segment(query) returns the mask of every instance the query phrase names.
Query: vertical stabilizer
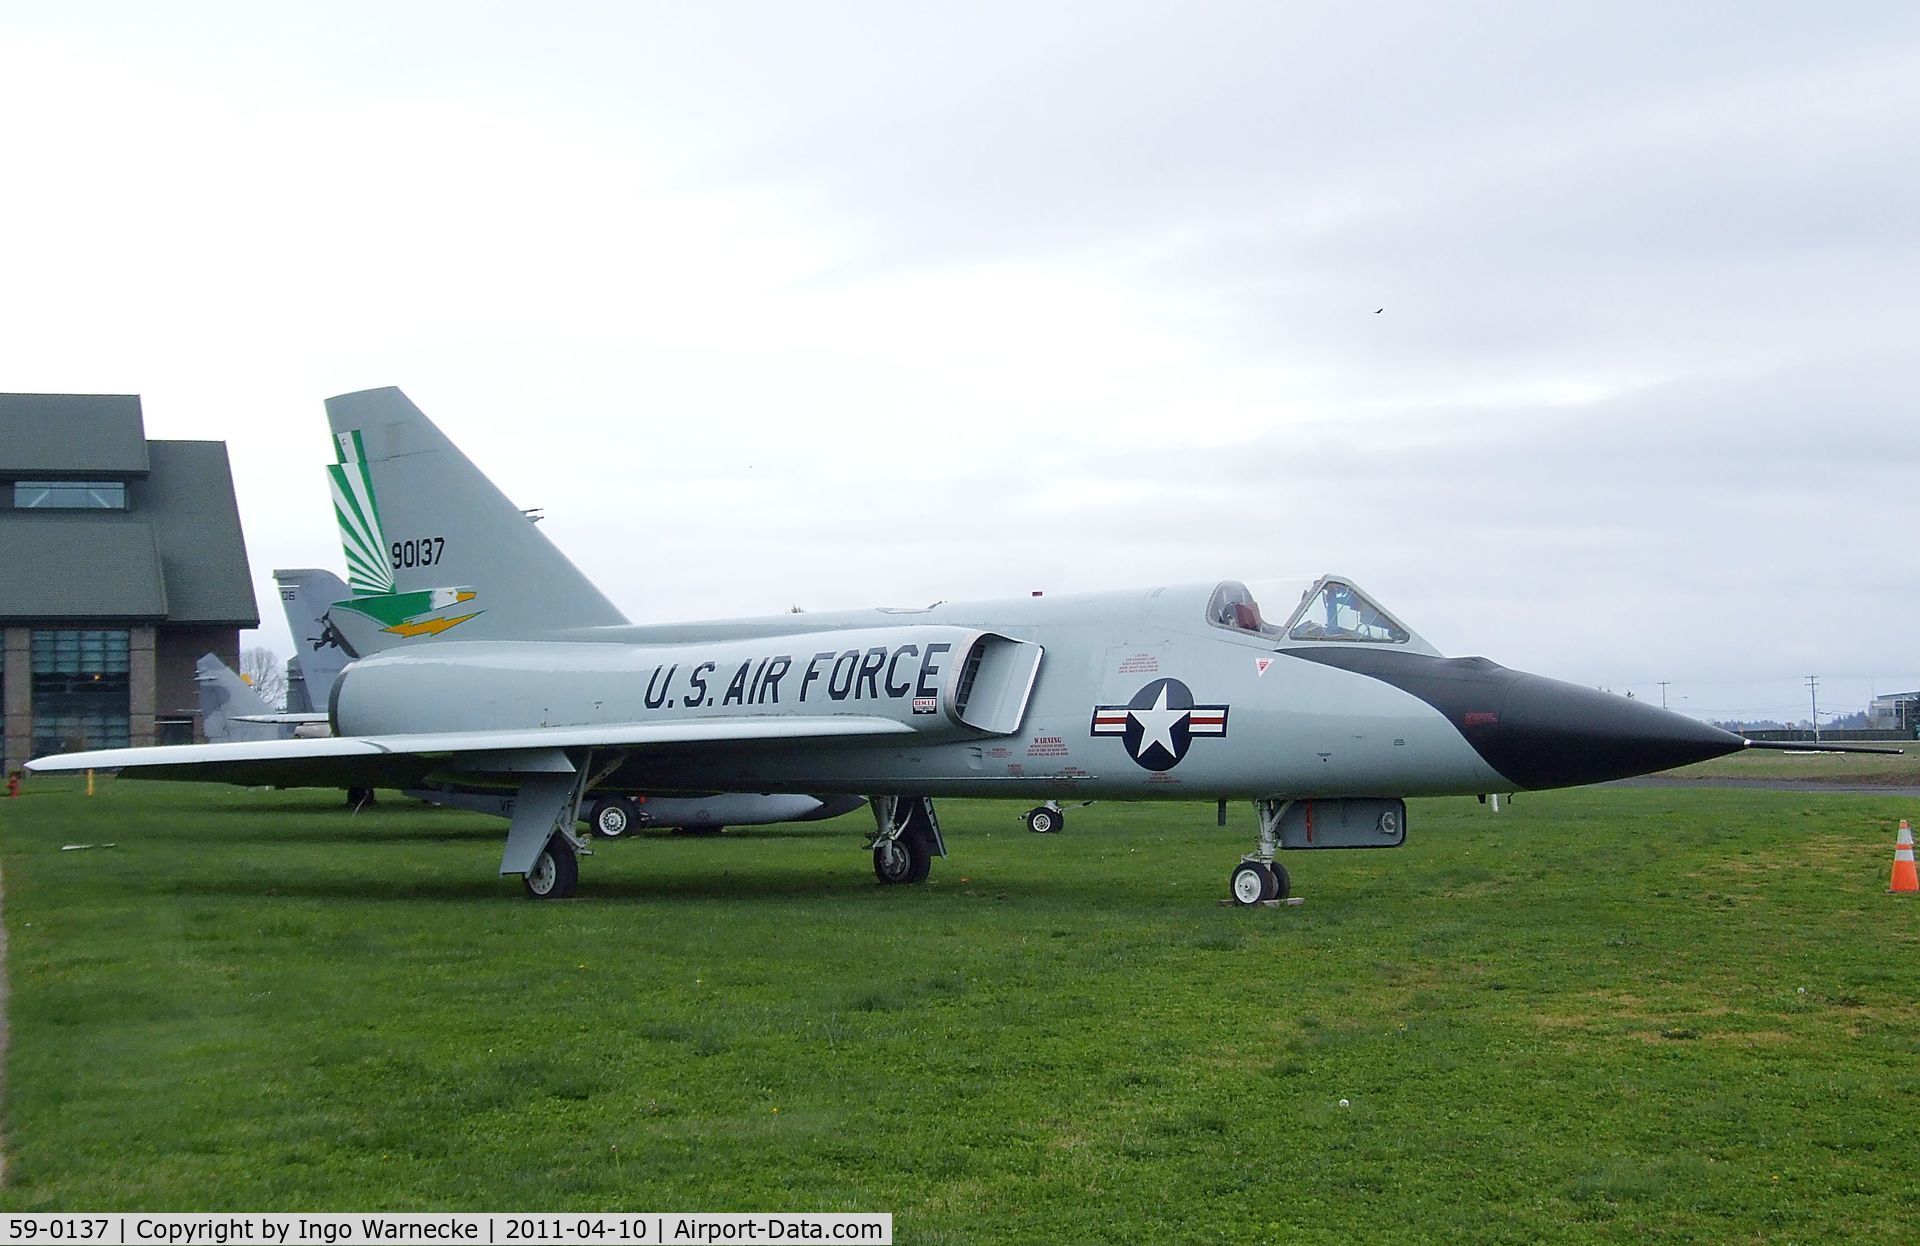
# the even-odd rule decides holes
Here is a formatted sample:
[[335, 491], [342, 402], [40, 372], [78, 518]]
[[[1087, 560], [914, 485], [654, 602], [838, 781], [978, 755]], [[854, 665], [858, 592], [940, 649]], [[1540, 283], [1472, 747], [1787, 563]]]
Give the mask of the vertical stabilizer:
[[335, 603], [328, 617], [353, 656], [436, 636], [468, 640], [533, 638], [563, 629], [624, 624], [627, 619], [399, 389], [390, 387], [337, 396], [326, 401], [337, 461], [328, 469], [353, 598]]
[[334, 683], [351, 658], [326, 614], [333, 603], [350, 597], [350, 587], [329, 570], [311, 568], [273, 571], [311, 706], [324, 710]]
[[279, 739], [291, 735], [291, 730], [278, 724], [238, 721], [242, 715], [266, 716], [274, 712], [256, 690], [210, 652], [196, 662], [195, 679], [199, 695], [203, 733], [208, 741], [217, 743]]

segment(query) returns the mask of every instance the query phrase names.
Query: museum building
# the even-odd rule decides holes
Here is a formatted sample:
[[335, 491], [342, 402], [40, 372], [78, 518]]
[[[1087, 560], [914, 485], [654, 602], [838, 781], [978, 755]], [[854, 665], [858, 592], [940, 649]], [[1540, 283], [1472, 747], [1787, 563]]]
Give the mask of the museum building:
[[209, 651], [237, 669], [240, 631], [259, 624], [226, 445], [217, 441], [147, 440], [139, 396], [0, 394], [0, 697], [4, 710], [4, 766], [9, 773], [31, 757], [80, 749], [191, 742], [198, 737], [195, 662]]

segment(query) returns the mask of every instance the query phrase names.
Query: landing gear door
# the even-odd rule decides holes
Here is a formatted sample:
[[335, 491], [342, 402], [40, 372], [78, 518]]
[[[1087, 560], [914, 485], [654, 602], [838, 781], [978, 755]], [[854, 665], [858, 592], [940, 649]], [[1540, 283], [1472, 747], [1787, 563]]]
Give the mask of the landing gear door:
[[1399, 847], [1404, 843], [1406, 832], [1406, 809], [1403, 799], [1347, 798], [1343, 799], [1303, 799], [1293, 801], [1285, 811], [1279, 828], [1281, 846], [1288, 849], [1375, 848]]

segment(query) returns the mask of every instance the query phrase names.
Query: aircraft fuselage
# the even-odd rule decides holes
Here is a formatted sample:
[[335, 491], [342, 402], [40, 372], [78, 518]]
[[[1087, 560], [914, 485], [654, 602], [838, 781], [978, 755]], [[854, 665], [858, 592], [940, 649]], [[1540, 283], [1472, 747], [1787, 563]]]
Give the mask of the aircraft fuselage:
[[[857, 743], [763, 743], [751, 749], [661, 747], [634, 753], [600, 786], [628, 790], [812, 791], [868, 795], [991, 795], [1034, 799], [1188, 799], [1470, 794], [1584, 783], [1730, 752], [1742, 746], [1737, 736], [1621, 698], [1508, 670], [1492, 663], [1341, 642], [1295, 643], [1206, 621], [1207, 588], [937, 606], [924, 611], [793, 615], [714, 628], [614, 628], [569, 641], [440, 641], [374, 655], [348, 668], [332, 706], [337, 733], [355, 736], [757, 717], [859, 715], [893, 718], [911, 731]], [[1635, 743], [1631, 759], [1617, 756], [1622, 732]]]

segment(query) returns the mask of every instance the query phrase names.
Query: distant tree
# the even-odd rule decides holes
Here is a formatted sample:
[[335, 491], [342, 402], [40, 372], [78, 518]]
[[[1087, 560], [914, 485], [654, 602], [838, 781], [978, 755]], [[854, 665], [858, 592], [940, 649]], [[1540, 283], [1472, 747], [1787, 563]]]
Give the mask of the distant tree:
[[283, 666], [275, 653], [263, 645], [244, 649], [240, 656], [239, 674], [248, 681], [270, 707], [277, 711], [283, 708], [287, 689]]

